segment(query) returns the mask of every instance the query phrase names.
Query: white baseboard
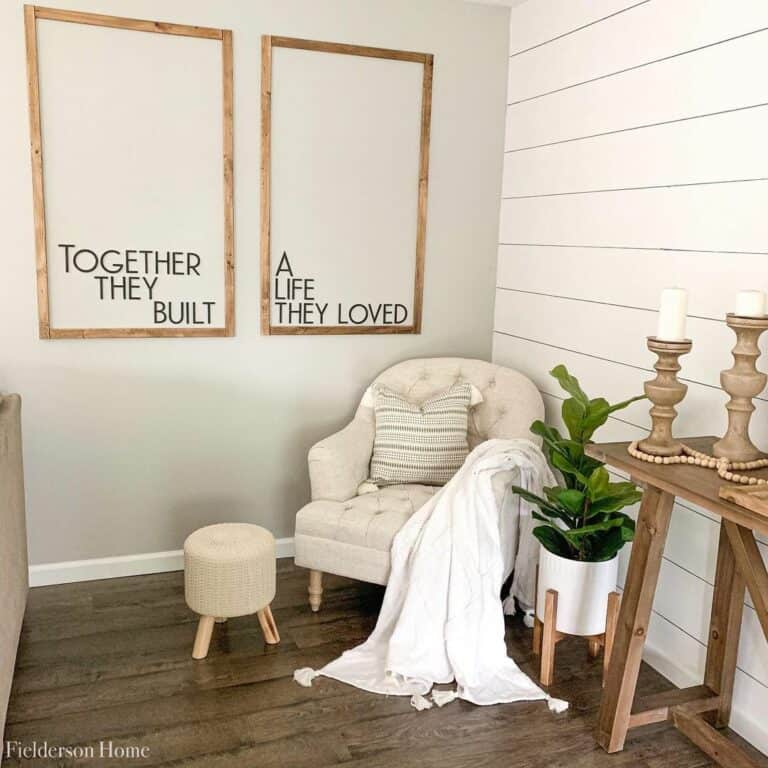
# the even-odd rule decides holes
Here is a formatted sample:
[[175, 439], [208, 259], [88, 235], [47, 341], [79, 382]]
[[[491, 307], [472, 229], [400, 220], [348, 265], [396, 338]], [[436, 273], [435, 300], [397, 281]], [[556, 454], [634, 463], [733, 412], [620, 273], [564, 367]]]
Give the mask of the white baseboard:
[[[62, 562], [33, 565], [29, 566], [29, 579], [30, 587], [35, 587], [157, 573], [183, 570], [183, 550], [167, 551]], [[278, 558], [294, 557], [294, 538], [276, 539], [276, 553]]]

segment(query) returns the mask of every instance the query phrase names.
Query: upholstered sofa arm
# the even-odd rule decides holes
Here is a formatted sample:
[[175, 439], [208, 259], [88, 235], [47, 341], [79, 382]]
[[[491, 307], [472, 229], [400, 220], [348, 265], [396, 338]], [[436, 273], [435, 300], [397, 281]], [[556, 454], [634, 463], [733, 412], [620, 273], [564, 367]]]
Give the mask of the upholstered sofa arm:
[[312, 500], [345, 501], [357, 495], [358, 486], [368, 478], [375, 429], [373, 419], [361, 410], [345, 428], [317, 443], [310, 449], [308, 459]]

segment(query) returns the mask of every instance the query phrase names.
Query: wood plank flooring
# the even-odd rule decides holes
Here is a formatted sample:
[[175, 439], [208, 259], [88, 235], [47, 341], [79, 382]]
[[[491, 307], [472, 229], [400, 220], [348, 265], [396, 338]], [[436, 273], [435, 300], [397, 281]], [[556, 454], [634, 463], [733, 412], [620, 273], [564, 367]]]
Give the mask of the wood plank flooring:
[[[29, 598], [4, 739], [64, 746], [109, 744], [114, 751], [145, 746], [147, 757], [122, 759], [4, 760], [3, 766], [185, 766], [205, 768], [317, 768], [340, 765], [376, 768], [380, 766], [545, 768], [703, 768], [713, 764], [669, 725], [654, 726], [631, 733], [624, 753], [609, 756], [594, 745], [593, 731], [601, 689], [601, 659], [589, 660], [585, 644], [571, 638], [559, 643], [553, 695], [570, 700], [571, 710], [555, 717], [542, 702], [479, 707], [459, 701], [417, 714], [406, 698], [375, 696], [327, 679], [318, 679], [310, 689], [293, 683], [292, 672], [302, 666], [318, 667], [364, 639], [375, 625], [383, 588], [326, 575], [321, 613], [312, 615], [306, 601], [307, 572], [282, 559], [278, 567], [278, 595], [272, 608], [283, 640], [278, 646], [265, 646], [255, 615], [216, 625], [209, 658], [196, 662], [190, 657], [197, 619], [185, 606], [181, 572], [32, 589]], [[530, 631], [517, 619], [508, 619], [507, 636], [510, 653], [528, 674], [534, 673]], [[673, 686], [644, 664], [638, 691], [647, 696]]]

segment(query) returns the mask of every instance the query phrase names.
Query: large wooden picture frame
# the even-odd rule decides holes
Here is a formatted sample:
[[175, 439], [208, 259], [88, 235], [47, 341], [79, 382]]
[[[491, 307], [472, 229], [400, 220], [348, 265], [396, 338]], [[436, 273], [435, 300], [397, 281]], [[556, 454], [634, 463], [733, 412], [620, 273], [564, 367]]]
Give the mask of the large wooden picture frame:
[[[134, 19], [25, 5], [25, 27], [29, 106], [38, 306], [40, 339], [118, 337], [234, 336], [234, 233], [233, 210], [233, 75], [232, 32], [228, 30]], [[222, 323], [205, 327], [187, 325], [143, 327], [111, 327], [91, 328], [51, 327], [49, 271], [46, 236], [46, 210], [44, 192], [43, 138], [42, 134], [37, 19], [165, 35], [207, 39], [221, 42], [221, 91], [223, 98], [221, 113], [223, 122], [221, 160], [223, 179], [223, 307], [221, 311]]]
[[[318, 334], [417, 334], [421, 332], [426, 234], [429, 153], [432, 90], [433, 58], [431, 54], [266, 35], [262, 39], [261, 104], [262, 127], [261, 132], [261, 330], [263, 335]], [[272, 243], [274, 220], [272, 206], [273, 182], [273, 151], [272, 147], [273, 135], [273, 51], [277, 48], [297, 49], [307, 51], [408, 62], [422, 65], [419, 145], [418, 150], [418, 177], [414, 174], [413, 184], [418, 184], [416, 198], [415, 257], [412, 311], [407, 324], [325, 325], [287, 325], [274, 323], [272, 316], [273, 297], [272, 286], [272, 272], [273, 268]]]

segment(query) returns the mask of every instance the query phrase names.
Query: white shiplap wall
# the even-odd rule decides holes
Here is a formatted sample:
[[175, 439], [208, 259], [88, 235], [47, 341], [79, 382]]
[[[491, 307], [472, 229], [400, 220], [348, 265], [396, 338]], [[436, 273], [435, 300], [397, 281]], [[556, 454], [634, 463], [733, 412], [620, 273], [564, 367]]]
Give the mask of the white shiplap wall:
[[[507, 122], [495, 319], [494, 360], [529, 374], [544, 394], [550, 420], [559, 420], [560, 391], [547, 373], [556, 363], [565, 363], [591, 393], [617, 400], [638, 393], [651, 374], [654, 357], [646, 350], [645, 337], [654, 332], [659, 293], [664, 286], [679, 285], [690, 289], [689, 335], [694, 339], [693, 352], [681, 361], [689, 390], [676, 426], [680, 434], [721, 434], [726, 426], [725, 395], [719, 388], [719, 370], [730, 366], [733, 337], [722, 321], [740, 287], [768, 289], [768, 76], [768, 1], [758, 0], [534, 0], [511, 10]], [[698, 684], [702, 679], [718, 537], [718, 522], [712, 515], [688, 503], [676, 504], [646, 651], [647, 660], [679, 685]], [[768, 651], [753, 608], [747, 599], [739, 657], [732, 727], [768, 753]], [[649, 425], [648, 403], [638, 403], [609, 420], [599, 439], [630, 439], [644, 435]], [[768, 393], [762, 393], [753, 421], [753, 438], [768, 449]], [[768, 542], [761, 540], [759, 549], [768, 561]], [[629, 552], [624, 551], [622, 581]]]

